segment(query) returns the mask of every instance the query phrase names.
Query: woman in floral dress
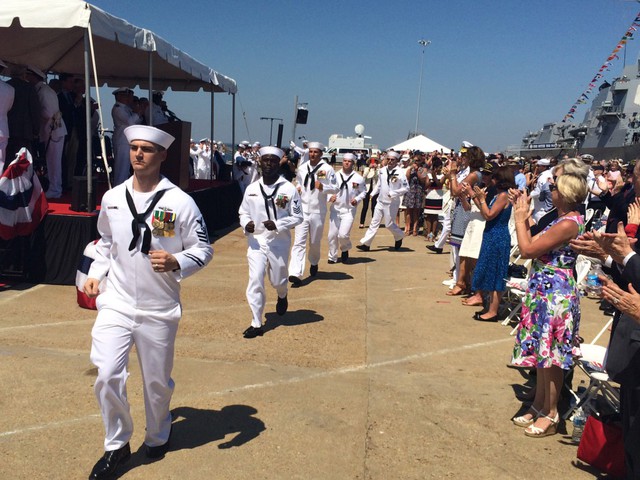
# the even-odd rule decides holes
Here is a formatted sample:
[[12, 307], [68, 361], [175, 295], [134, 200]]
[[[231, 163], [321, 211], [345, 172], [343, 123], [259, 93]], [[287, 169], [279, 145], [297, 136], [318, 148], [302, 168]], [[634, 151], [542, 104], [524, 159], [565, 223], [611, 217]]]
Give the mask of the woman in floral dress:
[[534, 258], [522, 308], [522, 319], [518, 327], [512, 361], [514, 365], [535, 368], [537, 373], [537, 386], [533, 404], [525, 414], [513, 419], [514, 424], [525, 428], [525, 436], [540, 437], [556, 434], [559, 420], [557, 405], [563, 379], [563, 371], [572, 368], [574, 355], [578, 354], [578, 331], [580, 316], [579, 295], [573, 271], [577, 254], [569, 246], [568, 242], [584, 232], [584, 220], [577, 210], [578, 205], [587, 197], [587, 181], [580, 175], [565, 173], [550, 180], [553, 205], [558, 209], [558, 218], [533, 238], [529, 229], [529, 197], [523, 195], [516, 200], [514, 212], [518, 244], [522, 258]]

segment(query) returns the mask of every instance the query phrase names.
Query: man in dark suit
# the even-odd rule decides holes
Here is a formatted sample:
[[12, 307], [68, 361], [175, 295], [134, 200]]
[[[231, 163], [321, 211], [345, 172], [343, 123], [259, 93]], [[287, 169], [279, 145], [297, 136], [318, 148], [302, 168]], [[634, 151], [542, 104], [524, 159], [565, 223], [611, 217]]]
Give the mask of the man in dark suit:
[[13, 105], [7, 114], [9, 133], [9, 138], [6, 151], [7, 160], [5, 163], [5, 170], [14, 158], [16, 153], [25, 146], [35, 157], [35, 147], [40, 131], [40, 118], [41, 106], [35, 88], [23, 78], [25, 73], [25, 69], [20, 67], [20, 71], [16, 71], [7, 82], [7, 83], [13, 87], [15, 92]]
[[615, 314], [605, 367], [610, 378], [620, 384], [621, 410], [623, 422], [623, 436], [625, 455], [626, 479], [640, 479], [640, 307], [640, 296], [635, 291], [640, 291], [640, 257], [632, 247], [633, 243], [637, 244], [636, 239], [629, 240], [624, 231], [623, 223], [619, 221], [617, 234], [594, 234], [594, 239], [598, 246], [615, 262], [610, 271], [614, 281], [603, 280], [603, 295], [618, 310]]

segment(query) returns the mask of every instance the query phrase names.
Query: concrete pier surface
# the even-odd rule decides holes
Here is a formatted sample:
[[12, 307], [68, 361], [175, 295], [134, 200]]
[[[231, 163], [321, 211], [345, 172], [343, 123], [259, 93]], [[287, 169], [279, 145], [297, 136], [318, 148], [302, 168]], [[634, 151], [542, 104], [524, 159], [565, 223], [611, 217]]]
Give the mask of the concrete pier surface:
[[[461, 297], [445, 296], [449, 256], [429, 253], [424, 237], [406, 237], [401, 251], [393, 251], [393, 236], [381, 228], [369, 252], [351, 251], [351, 264], [327, 264], [325, 240], [318, 276], [289, 291], [289, 312], [281, 318], [275, 314], [275, 291], [268, 286], [266, 335], [250, 340], [241, 337], [251, 318], [244, 294], [247, 282], [246, 241], [240, 228], [218, 233], [212, 263], [182, 284], [183, 314], [177, 340], [173, 378], [177, 382], [171, 406], [174, 418], [171, 450], [161, 461], [149, 462], [140, 448], [144, 438], [144, 412], [140, 373], [134, 352], [131, 357], [128, 393], [135, 424], [131, 460], [117, 472], [120, 479], [357, 479], [370, 480], [444, 478], [467, 479], [512, 479], [533, 475], [537, 478], [589, 479], [597, 476], [593, 469], [576, 467], [576, 446], [570, 443], [571, 431], [540, 439], [527, 438], [510, 420], [522, 407], [513, 392], [527, 381], [520, 370], [507, 368], [514, 342], [510, 327], [472, 320], [476, 308], [461, 305]], [[95, 371], [89, 360], [90, 332], [97, 313], [77, 307], [75, 287], [39, 285], [17, 285], [0, 293], [0, 479], [85, 479], [103, 451], [103, 428], [93, 390]], [[595, 301], [584, 298], [581, 333], [588, 342], [606, 322]], [[362, 234], [356, 224], [351, 234], [355, 245]], [[574, 387], [585, 377], [575, 372]], [[598, 343], [606, 346], [607, 333]]]

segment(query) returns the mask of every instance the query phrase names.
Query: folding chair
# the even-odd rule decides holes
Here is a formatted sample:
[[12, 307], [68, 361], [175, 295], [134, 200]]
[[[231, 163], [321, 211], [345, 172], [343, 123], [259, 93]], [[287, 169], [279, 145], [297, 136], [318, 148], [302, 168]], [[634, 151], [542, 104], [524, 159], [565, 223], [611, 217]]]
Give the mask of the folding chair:
[[599, 339], [609, 328], [614, 320], [612, 316], [591, 343], [580, 345], [582, 356], [577, 360], [576, 364], [589, 378], [589, 384], [586, 389], [580, 396], [573, 395], [577, 397], [575, 405], [565, 413], [563, 417], [565, 420], [570, 417], [577, 408], [581, 407], [585, 410], [593, 411], [597, 411], [596, 406], [597, 399], [599, 394], [610, 408], [616, 412], [620, 412], [620, 399], [618, 389], [611, 382], [604, 366], [606, 356], [607, 348], [596, 344]]

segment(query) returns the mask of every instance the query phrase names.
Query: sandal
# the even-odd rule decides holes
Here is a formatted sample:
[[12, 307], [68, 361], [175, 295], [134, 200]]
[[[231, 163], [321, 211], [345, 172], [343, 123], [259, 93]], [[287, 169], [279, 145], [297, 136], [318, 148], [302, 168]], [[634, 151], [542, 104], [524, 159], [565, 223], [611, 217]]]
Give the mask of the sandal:
[[463, 295], [466, 293], [466, 289], [463, 288], [456, 285], [450, 291], [446, 292], [447, 297], [448, 296], [458, 296]]
[[478, 302], [474, 302], [472, 303], [468, 301], [472, 298], [474, 297], [470, 297], [465, 299], [464, 299], [461, 301], [462, 305], [469, 306], [484, 306], [483, 301], [481, 300]]
[[551, 422], [549, 426], [545, 429], [537, 427], [533, 424], [529, 425], [524, 432], [526, 436], [540, 438], [557, 434], [557, 429], [560, 418], [557, 412], [555, 418], [552, 418], [546, 415], [541, 415], [537, 418], [541, 418], [543, 417], [547, 419]]
[[[521, 416], [515, 417], [511, 421], [517, 426], [526, 428], [533, 424], [538, 417], [542, 413], [534, 407], [530, 406], [527, 412]], [[534, 412], [532, 418], [527, 418], [526, 416], [530, 411]]]

